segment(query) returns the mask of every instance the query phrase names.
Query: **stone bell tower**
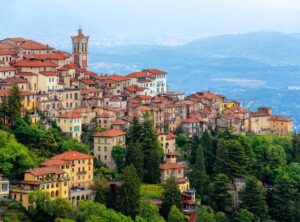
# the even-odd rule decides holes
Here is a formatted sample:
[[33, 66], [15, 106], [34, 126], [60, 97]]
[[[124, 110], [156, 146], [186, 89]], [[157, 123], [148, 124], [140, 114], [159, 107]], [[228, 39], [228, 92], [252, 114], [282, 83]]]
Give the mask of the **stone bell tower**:
[[89, 36], [85, 36], [82, 31], [81, 26], [78, 30], [78, 34], [75, 36], [73, 36], [71, 37], [72, 41], [72, 52], [74, 60], [74, 63], [78, 65], [80, 68], [87, 69], [88, 65], [88, 46]]

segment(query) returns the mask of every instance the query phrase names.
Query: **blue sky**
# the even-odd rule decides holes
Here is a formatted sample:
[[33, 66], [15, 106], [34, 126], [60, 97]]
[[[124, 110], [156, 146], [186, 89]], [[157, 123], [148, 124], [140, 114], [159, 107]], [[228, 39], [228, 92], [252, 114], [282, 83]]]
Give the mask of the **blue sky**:
[[264, 30], [271, 31], [294, 32], [300, 32], [300, 0], [294, 0], [147, 0], [41, 0], [0, 0], [0, 38], [11, 36], [21, 36], [33, 38], [58, 45], [70, 41], [69, 36], [76, 31], [79, 25], [91, 36], [92, 44], [108, 45], [115, 44], [144, 43], [167, 44], [178, 44], [198, 38], [212, 35], [228, 33], [241, 33]]

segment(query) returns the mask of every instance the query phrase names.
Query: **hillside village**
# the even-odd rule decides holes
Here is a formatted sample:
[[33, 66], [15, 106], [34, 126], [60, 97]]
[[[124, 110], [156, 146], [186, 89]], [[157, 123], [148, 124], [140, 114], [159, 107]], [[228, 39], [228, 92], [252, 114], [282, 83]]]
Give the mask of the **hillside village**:
[[[37, 189], [48, 192], [51, 198], [60, 197], [68, 199], [75, 205], [81, 200], [93, 200], [95, 196], [94, 192], [90, 187], [94, 182], [94, 166], [100, 163], [112, 170], [116, 170], [118, 166], [115, 162], [112, 153], [114, 147], [119, 146], [126, 147], [126, 138], [130, 125], [135, 118], [142, 122], [146, 117], [151, 120], [157, 137], [163, 150], [163, 162], [159, 165], [161, 183], [165, 183], [170, 177], [174, 177], [181, 193], [183, 206], [182, 211], [190, 217], [189, 221], [195, 221], [196, 205], [196, 192], [187, 175], [187, 162], [177, 155], [175, 132], [180, 129], [191, 139], [195, 135], [201, 136], [205, 132], [225, 131], [230, 129], [233, 134], [247, 134], [260, 135], [264, 134], [285, 135], [292, 133], [293, 123], [291, 119], [273, 114], [271, 107], [259, 107], [256, 112], [251, 112], [246, 109], [237, 101], [227, 100], [225, 96], [208, 91], [198, 92], [187, 96], [182, 92], [168, 90], [168, 72], [156, 68], [137, 70], [126, 75], [112, 74], [98, 74], [88, 69], [89, 39], [80, 28], [77, 34], [71, 37], [72, 43], [72, 54], [32, 40], [21, 38], [7, 38], [0, 41], [0, 104], [8, 97], [12, 88], [17, 85], [21, 92], [22, 104], [22, 115], [27, 117], [32, 125], [42, 122], [46, 127], [49, 121], [53, 121], [67, 136], [81, 142], [86, 129], [102, 129], [92, 135], [92, 143], [89, 154], [72, 150], [63, 152], [40, 163], [38, 168], [29, 169], [24, 172], [23, 177], [17, 184], [5, 179], [5, 174], [0, 181], [0, 196], [18, 201], [27, 209], [34, 207], [29, 200], [29, 194]], [[232, 184], [231, 190], [236, 208], [240, 201], [238, 196], [241, 190], [245, 188], [245, 181], [236, 178]], [[158, 206], [162, 204], [160, 200], [154, 198], [153, 202]], [[9, 126], [12, 122], [4, 118], [3, 123]], [[118, 183], [111, 182], [111, 187], [118, 186]]]

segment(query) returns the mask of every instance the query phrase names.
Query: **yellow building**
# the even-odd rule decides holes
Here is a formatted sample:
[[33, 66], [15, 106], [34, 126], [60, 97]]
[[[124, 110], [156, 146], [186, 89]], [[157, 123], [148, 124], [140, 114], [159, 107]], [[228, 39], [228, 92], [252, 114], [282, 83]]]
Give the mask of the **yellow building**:
[[94, 194], [90, 187], [93, 183], [93, 156], [92, 156], [75, 151], [68, 151], [51, 158], [40, 164], [41, 168], [32, 169], [25, 172], [24, 176], [24, 180], [20, 182], [20, 186], [12, 187], [11, 192], [11, 197], [16, 200], [21, 202], [24, 207], [28, 209], [28, 208], [32, 207], [28, 199], [28, 194], [35, 190], [41, 190], [49, 193], [50, 197], [53, 198], [59, 197], [69, 199], [72, 203], [76, 204], [78, 200], [89, 200], [94, 198]]
[[162, 145], [164, 152], [164, 163], [160, 165], [161, 177], [161, 181], [162, 183], [166, 182], [169, 178], [174, 177], [178, 185], [181, 192], [182, 192], [186, 191], [190, 189], [190, 184], [188, 179], [185, 174], [185, 165], [182, 163], [178, 163], [177, 160], [175, 151], [176, 143], [175, 141], [176, 137], [174, 134], [170, 133], [162, 133], [158, 135], [158, 138]]
[[222, 112], [227, 109], [230, 108], [235, 107], [239, 107], [240, 105], [240, 103], [236, 101], [222, 101], [220, 105], [220, 111]]
[[24, 175], [24, 180], [21, 181], [19, 186], [16, 187], [12, 186], [10, 191], [12, 199], [16, 200], [21, 202], [23, 206], [27, 209], [29, 209], [33, 207], [29, 200], [29, 194], [36, 190], [41, 190], [49, 193], [50, 197], [53, 198], [57, 197], [68, 198], [69, 196], [69, 177], [67, 173], [63, 170], [59, 168], [55, 167], [44, 167], [40, 168], [32, 169], [26, 171]]
[[102, 132], [100, 132], [94, 135], [94, 155], [97, 159], [97, 160], [102, 162], [108, 167], [115, 170], [116, 166], [112, 157], [112, 150], [114, 146], [119, 145], [125, 147], [125, 138], [126, 132], [121, 131], [121, 130], [120, 130], [113, 129]]
[[270, 120], [270, 124], [271, 132], [275, 134], [282, 134], [280, 135], [291, 133], [292, 131], [293, 121], [291, 119], [282, 117], [280, 116], [271, 116]]

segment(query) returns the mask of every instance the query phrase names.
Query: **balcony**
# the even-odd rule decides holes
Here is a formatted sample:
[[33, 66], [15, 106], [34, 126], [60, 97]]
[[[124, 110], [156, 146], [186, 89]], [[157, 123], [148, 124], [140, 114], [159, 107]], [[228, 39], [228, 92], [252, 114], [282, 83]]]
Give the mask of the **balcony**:
[[77, 173], [78, 175], [82, 175], [87, 173], [87, 171], [78, 171]]

